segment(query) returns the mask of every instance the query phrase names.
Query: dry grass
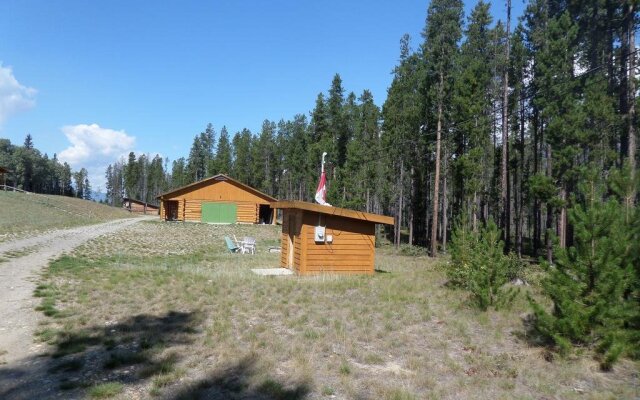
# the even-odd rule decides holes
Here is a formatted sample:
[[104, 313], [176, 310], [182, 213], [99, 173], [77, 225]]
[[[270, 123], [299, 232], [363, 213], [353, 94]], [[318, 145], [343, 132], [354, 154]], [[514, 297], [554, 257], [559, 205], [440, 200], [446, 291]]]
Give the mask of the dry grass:
[[[110, 382], [122, 383], [111, 395], [120, 398], [172, 398], [340, 399], [541, 398], [595, 399], [633, 398], [638, 396], [638, 364], [624, 360], [611, 373], [601, 373], [590, 353], [549, 362], [544, 349], [529, 345], [521, 318], [529, 311], [522, 295], [509, 311], [480, 313], [468, 306], [463, 292], [446, 289], [443, 271], [428, 258], [396, 255], [388, 247], [378, 251], [376, 265], [380, 271], [373, 276], [259, 277], [249, 269], [278, 266], [279, 254], [267, 254], [266, 247], [278, 244], [279, 228], [268, 226], [216, 225], [144, 222], [110, 236], [89, 242], [72, 255], [53, 263], [38, 290], [52, 316], [40, 329], [40, 338], [53, 344], [53, 373], [70, 395], [96, 393], [85, 388]], [[256, 256], [229, 254], [223, 241], [224, 235], [256, 236], [259, 248]]]
[[57, 228], [64, 228], [102, 222], [113, 219], [129, 217], [130, 213], [124, 210], [89, 201], [61, 196], [28, 194], [0, 191], [0, 242], [22, 236], [27, 233], [35, 233]]

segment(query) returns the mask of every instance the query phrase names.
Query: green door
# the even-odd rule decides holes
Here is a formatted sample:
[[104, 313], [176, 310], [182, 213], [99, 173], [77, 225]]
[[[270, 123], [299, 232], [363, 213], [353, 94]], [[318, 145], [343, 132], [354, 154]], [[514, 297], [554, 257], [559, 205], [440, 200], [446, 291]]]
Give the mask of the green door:
[[232, 203], [203, 202], [201, 210], [201, 221], [211, 223], [235, 223], [237, 218], [237, 204]]

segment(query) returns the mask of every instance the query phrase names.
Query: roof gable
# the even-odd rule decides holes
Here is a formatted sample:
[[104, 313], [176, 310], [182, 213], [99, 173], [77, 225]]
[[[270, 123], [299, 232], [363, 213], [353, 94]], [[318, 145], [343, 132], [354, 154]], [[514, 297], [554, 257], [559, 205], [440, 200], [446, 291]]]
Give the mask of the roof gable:
[[174, 197], [184, 193], [197, 190], [210, 185], [220, 182], [228, 182], [248, 192], [269, 202], [277, 201], [277, 199], [262, 192], [252, 187], [242, 183], [224, 174], [220, 174], [213, 176], [191, 184], [183, 186], [160, 195], [157, 198], [162, 200], [166, 198]]

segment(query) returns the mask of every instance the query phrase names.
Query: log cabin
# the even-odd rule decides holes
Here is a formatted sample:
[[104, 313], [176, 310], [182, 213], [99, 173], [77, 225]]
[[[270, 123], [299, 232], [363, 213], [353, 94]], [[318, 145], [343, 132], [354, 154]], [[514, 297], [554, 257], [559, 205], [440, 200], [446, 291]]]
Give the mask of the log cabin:
[[122, 200], [123, 208], [133, 213], [150, 214], [159, 214], [159, 206], [155, 205], [138, 200], [124, 197]]
[[270, 208], [269, 204], [278, 200], [270, 196], [223, 174], [213, 176], [157, 196], [160, 203], [160, 217], [166, 221], [186, 221], [212, 223], [243, 223], [256, 224], [260, 223], [275, 224], [276, 212]]
[[291, 269], [300, 275], [328, 273], [357, 274], [373, 274], [375, 269], [375, 225], [380, 224], [394, 225], [393, 217], [298, 201], [278, 201], [270, 204], [273, 209], [283, 209], [283, 219], [281, 239], [281, 253], [280, 266]]

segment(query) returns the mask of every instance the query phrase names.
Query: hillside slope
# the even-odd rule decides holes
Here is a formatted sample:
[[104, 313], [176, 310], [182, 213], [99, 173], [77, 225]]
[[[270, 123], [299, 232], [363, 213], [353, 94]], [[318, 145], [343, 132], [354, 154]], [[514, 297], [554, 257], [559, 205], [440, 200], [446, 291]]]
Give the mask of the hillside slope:
[[29, 194], [0, 191], [0, 242], [27, 232], [35, 232], [58, 228], [63, 228], [98, 223], [120, 218], [126, 218], [132, 215], [127, 211], [90, 201], [62, 196], [50, 195]]

